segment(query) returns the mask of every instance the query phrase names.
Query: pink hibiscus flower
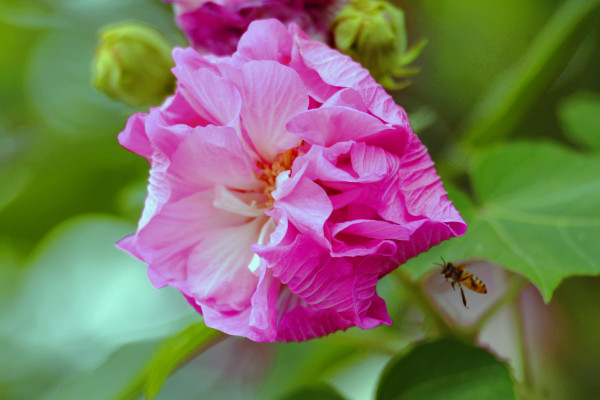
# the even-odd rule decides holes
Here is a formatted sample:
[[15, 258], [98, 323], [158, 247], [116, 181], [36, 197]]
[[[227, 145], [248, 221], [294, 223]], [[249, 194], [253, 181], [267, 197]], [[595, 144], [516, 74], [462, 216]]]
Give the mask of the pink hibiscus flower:
[[228, 55], [233, 53], [241, 36], [245, 32], [252, 21], [259, 19], [275, 18], [285, 23], [294, 22], [313, 38], [328, 42], [332, 40], [329, 25], [334, 15], [335, 9], [340, 0], [216, 0], [212, 1], [204, 0], [163, 0], [174, 4], [177, 23], [196, 49], [203, 50], [219, 55]]
[[147, 200], [136, 234], [120, 241], [120, 246], [148, 264], [149, 279], [157, 288], [169, 285], [181, 291], [204, 318], [207, 326], [257, 341], [302, 341], [354, 326], [366, 329], [391, 322], [383, 300], [375, 293], [378, 280], [404, 262], [441, 241], [465, 233], [466, 225], [448, 198], [425, 147], [411, 130], [406, 114], [360, 65], [324, 44], [310, 39], [294, 24], [287, 28], [277, 20], [253, 21], [232, 57], [203, 56], [191, 48], [174, 50], [177, 91], [161, 106], [132, 116], [118, 139], [124, 147], [147, 158], [151, 165]]

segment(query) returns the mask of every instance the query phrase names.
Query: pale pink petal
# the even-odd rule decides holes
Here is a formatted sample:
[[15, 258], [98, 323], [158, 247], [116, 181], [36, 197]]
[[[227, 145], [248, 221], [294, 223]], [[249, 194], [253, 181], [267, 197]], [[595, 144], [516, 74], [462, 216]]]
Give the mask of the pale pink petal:
[[[189, 66], [185, 66], [184, 73], [178, 74], [179, 91], [184, 97], [197, 114], [210, 123], [216, 125], [227, 125], [239, 115], [241, 104], [241, 99], [237, 88], [229, 81], [223, 78], [215, 72], [204, 68], [196, 70], [190, 70]], [[176, 66], [175, 73], [179, 72]], [[220, 94], [217, 96], [213, 95], [216, 93]]]
[[248, 267], [254, 255], [251, 249], [251, 245], [257, 242], [261, 229], [269, 217], [263, 216], [242, 225], [214, 230], [211, 230], [210, 235], [206, 235], [190, 254], [187, 267], [187, 282], [190, 288], [187, 294], [193, 297], [199, 302], [221, 312], [242, 311], [250, 306], [250, 301], [258, 283], [258, 277], [253, 274]]
[[273, 19], [268, 20], [258, 21], [251, 22], [246, 32], [240, 40], [237, 47], [237, 51], [233, 56], [233, 60], [236, 65], [242, 65], [251, 60], [271, 60], [276, 61], [282, 64], [286, 64], [290, 61], [292, 46], [292, 37], [284, 26], [280, 21]]
[[277, 338], [278, 311], [277, 304], [281, 286], [281, 282], [273, 276], [272, 270], [266, 266], [266, 262], [263, 261], [260, 267], [260, 276], [258, 285], [256, 291], [251, 300], [252, 308], [249, 319], [249, 325], [254, 330], [262, 333], [267, 341], [273, 341]]
[[149, 264], [149, 268], [154, 269], [157, 275], [161, 276], [173, 286], [177, 287], [181, 290], [186, 288], [187, 269], [187, 259], [191, 251], [205, 236], [209, 235], [212, 230], [245, 224], [246, 217], [220, 211], [211, 206], [215, 192], [211, 189], [193, 195], [173, 203], [167, 203], [146, 225], [139, 229], [135, 242], [136, 250], [143, 260]]
[[322, 104], [322, 108], [339, 106], [342, 107], [347, 107], [360, 112], [364, 113], [368, 113], [368, 109], [359, 93], [355, 90], [350, 88], [344, 88], [344, 89], [337, 91]]
[[259, 183], [255, 177], [251, 167], [252, 161], [248, 158], [242, 143], [234, 129], [229, 127], [218, 127], [210, 125], [206, 127], [198, 127], [190, 131], [186, 138], [182, 141], [177, 150], [172, 156], [171, 166], [168, 170], [174, 190], [180, 196], [188, 195], [200, 190], [213, 186], [218, 183], [234, 189], [249, 190], [260, 188]]
[[118, 140], [120, 145], [133, 152], [146, 158], [150, 163], [153, 151], [152, 146], [146, 134], [145, 126], [146, 114], [140, 113], [136, 113], [129, 117], [125, 128], [118, 136]]
[[251, 61], [243, 66], [243, 86], [240, 90], [242, 97], [242, 122], [250, 139], [258, 153], [268, 162], [272, 162], [278, 154], [299, 144], [299, 138], [287, 132], [285, 127], [290, 118], [308, 108], [308, 97], [307, 92], [297, 73], [290, 69], [272, 61]]
[[192, 107], [179, 90], [172, 96], [168, 97], [160, 108], [162, 114], [165, 122], [170, 125], [186, 125], [192, 127], [201, 126], [205, 126], [209, 124], [209, 121], [201, 117]]

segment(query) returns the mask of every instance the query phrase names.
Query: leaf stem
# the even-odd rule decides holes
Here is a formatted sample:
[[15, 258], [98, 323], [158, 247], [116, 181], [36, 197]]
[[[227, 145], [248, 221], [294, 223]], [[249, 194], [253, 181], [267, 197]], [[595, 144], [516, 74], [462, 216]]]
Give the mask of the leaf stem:
[[469, 334], [473, 336], [473, 340], [477, 337], [485, 325], [501, 310], [506, 306], [514, 302], [518, 297], [524, 288], [528, 285], [528, 281], [517, 275], [513, 275], [510, 280], [507, 292], [497, 301], [491, 306], [488, 309], [477, 321], [470, 330]]
[[533, 375], [530, 361], [527, 349], [525, 335], [526, 334], [521, 313], [521, 304], [520, 299], [517, 298], [513, 303], [513, 308], [514, 320], [517, 334], [519, 350], [523, 372], [523, 385], [535, 394], [533, 383]]

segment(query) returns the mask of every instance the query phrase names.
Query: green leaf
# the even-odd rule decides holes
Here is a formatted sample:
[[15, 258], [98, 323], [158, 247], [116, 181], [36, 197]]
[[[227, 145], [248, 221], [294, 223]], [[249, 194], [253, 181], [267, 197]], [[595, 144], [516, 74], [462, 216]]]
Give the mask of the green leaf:
[[442, 255], [447, 260], [461, 260], [481, 257], [500, 263], [508, 269], [527, 277], [541, 292], [546, 302], [551, 299], [553, 292], [563, 279], [575, 275], [600, 275], [600, 247], [597, 242], [600, 235], [600, 157], [582, 155], [550, 144], [530, 144], [525, 143], [501, 146], [484, 152], [472, 166], [471, 173], [472, 184], [477, 206], [468, 203], [466, 197], [453, 195], [462, 206], [457, 206], [468, 224], [468, 230], [464, 237], [449, 241], [410, 261], [405, 266], [418, 276], [434, 267]]
[[280, 400], [304, 400], [308, 399], [331, 400], [344, 400], [344, 397], [336, 390], [330, 385], [325, 383], [312, 384], [313, 385], [300, 388], [287, 395], [280, 398]]
[[497, 81], [471, 116], [464, 136], [470, 144], [479, 145], [496, 141], [510, 134], [537, 99], [556, 79], [576, 51], [583, 35], [589, 28], [588, 21], [593, 18], [600, 5], [600, 0], [568, 0], [556, 11], [554, 16], [532, 44], [531, 48], [517, 64]]
[[405, 399], [418, 400], [516, 400], [513, 382], [506, 364], [499, 361], [487, 351], [454, 339], [442, 339], [416, 345], [411, 351], [391, 360], [382, 373], [376, 395], [376, 400], [401, 400]]
[[191, 325], [181, 332], [165, 340], [159, 348], [143, 368], [135, 379], [131, 381], [128, 385], [116, 398], [122, 400], [133, 399], [137, 397], [141, 392], [145, 393], [146, 399], [152, 399], [156, 397], [160, 391], [166, 380], [176, 369], [195, 356], [206, 350], [226, 336], [222, 332], [209, 328], [202, 322]]
[[561, 103], [559, 107], [559, 116], [565, 132], [574, 142], [590, 148], [597, 151], [600, 150], [600, 95], [589, 93], [580, 93], [568, 98]]
[[[111, 354], [126, 345], [163, 339], [186, 326], [199, 317], [177, 291], [171, 288], [156, 290], [148, 281], [144, 265], [116, 247], [114, 243], [136, 228], [132, 225], [110, 216], [88, 215], [67, 220], [48, 234], [25, 263], [26, 268], [18, 278], [19, 285], [13, 292], [10, 303], [3, 304], [0, 320], [0, 355], [9, 352], [9, 357], [0, 357], [0, 385], [7, 375], [13, 392], [27, 392], [26, 398], [40, 398], [40, 393], [47, 393], [64, 383], [94, 370], [104, 363]], [[49, 377], [35, 387], [36, 393], [30, 391], [31, 381], [38, 381], [38, 377]]]

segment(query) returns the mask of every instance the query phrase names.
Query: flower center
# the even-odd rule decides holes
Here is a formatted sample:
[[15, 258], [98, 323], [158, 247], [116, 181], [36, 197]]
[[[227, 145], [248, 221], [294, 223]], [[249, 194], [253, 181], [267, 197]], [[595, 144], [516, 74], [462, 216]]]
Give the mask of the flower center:
[[279, 174], [284, 171], [291, 170], [292, 164], [299, 154], [298, 147], [287, 150], [283, 153], [278, 154], [272, 164], [267, 164], [260, 161], [257, 162], [257, 166], [260, 172], [261, 173], [255, 172], [257, 178], [266, 183], [263, 189], [263, 193], [267, 198], [266, 205], [268, 208], [272, 208], [274, 200], [271, 194], [276, 187], [276, 179]]

